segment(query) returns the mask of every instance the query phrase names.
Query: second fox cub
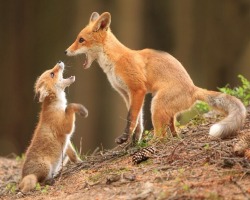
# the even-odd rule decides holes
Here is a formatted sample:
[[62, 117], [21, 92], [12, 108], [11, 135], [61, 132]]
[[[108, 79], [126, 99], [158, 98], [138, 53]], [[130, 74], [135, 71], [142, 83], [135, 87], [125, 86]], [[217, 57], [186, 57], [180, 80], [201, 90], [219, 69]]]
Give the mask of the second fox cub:
[[45, 180], [53, 178], [62, 167], [62, 162], [66, 160], [65, 153], [72, 162], [76, 162], [80, 160], [71, 144], [70, 139], [74, 131], [75, 112], [87, 117], [88, 112], [86, 108], [79, 104], [67, 104], [64, 89], [69, 86], [75, 81], [74, 75], [67, 79], [63, 79], [64, 63], [60, 61], [54, 68], [46, 71], [39, 77], [35, 85], [35, 92], [38, 97], [40, 102], [42, 102], [42, 109], [39, 118], [39, 122], [36, 128], [30, 145], [27, 150], [22, 171], [22, 179], [19, 185], [20, 190], [25, 193], [35, 188], [37, 182], [44, 182]]
[[127, 124], [123, 134], [115, 140], [119, 144], [131, 139], [134, 132], [137, 139], [141, 139], [141, 134], [143, 130], [143, 113], [142, 109], [144, 100], [146, 93], [152, 93], [153, 97], [152, 101], [151, 110], [155, 136], [165, 136], [168, 126], [174, 134], [175, 130], [174, 122], [176, 114], [188, 108], [197, 100], [201, 100], [206, 102], [212, 107], [218, 109], [227, 115], [223, 120], [213, 125], [210, 129], [209, 135], [223, 138], [233, 134], [240, 128], [244, 122], [246, 115], [246, 110], [241, 101], [234, 97], [218, 92], [205, 90], [194, 85], [193, 81], [180, 62], [170, 54], [150, 49], [136, 50], [132, 50], [123, 45], [112, 33], [110, 28], [111, 20], [111, 15], [107, 12], [100, 14], [94, 12], [91, 16], [88, 24], [78, 35], [75, 41], [65, 52], [67, 55], [72, 56], [79, 54], [86, 54], [86, 59], [83, 64], [83, 68], [89, 68], [94, 60], [97, 60], [100, 66], [106, 74], [108, 79], [115, 90], [117, 90], [124, 99], [128, 109]]

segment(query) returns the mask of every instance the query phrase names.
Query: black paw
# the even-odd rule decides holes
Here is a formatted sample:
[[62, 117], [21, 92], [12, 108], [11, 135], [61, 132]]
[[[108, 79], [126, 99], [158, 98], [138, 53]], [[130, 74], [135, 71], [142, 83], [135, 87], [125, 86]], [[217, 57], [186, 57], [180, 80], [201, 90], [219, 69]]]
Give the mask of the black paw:
[[51, 185], [49, 186], [54, 185], [55, 181], [55, 179], [53, 178], [49, 178], [51, 179], [47, 179], [45, 182], [45, 185]]
[[121, 144], [127, 141], [129, 136], [127, 136], [129, 135], [125, 133], [123, 134], [117, 138], [116, 137], [115, 141], [117, 144]]

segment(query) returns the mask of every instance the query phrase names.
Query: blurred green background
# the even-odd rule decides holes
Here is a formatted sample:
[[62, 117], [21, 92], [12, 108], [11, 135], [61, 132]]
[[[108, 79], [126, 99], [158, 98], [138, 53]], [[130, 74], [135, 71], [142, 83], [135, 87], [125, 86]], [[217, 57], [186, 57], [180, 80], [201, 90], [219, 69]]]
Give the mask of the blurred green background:
[[[38, 120], [38, 114], [40, 110], [40, 106], [34, 98], [33, 86], [37, 77], [44, 71], [54, 66], [57, 61], [62, 60], [68, 66], [65, 76], [76, 75], [76, 82], [66, 91], [69, 102], [76, 102], [84, 104], [89, 109], [89, 116], [86, 120], [77, 116], [76, 129], [73, 139], [74, 144], [79, 148], [82, 137], [82, 153], [92, 152], [98, 145], [108, 149], [115, 146], [114, 139], [121, 134], [126, 123], [126, 108], [122, 98], [111, 87], [105, 75], [97, 63], [93, 63], [91, 68], [86, 70], [82, 68], [83, 57], [68, 57], [64, 55], [64, 50], [72, 44], [80, 30], [88, 23], [91, 13], [95, 11], [101, 13], [107, 11], [111, 13], [112, 17], [111, 29], [118, 39], [127, 46], [133, 49], [152, 48], [169, 52], [182, 62], [197, 86], [214, 90], [228, 83], [233, 87], [238, 84], [237, 74], [241, 74], [250, 79], [250, 0], [159, 0], [155, 1], [149, 0], [42, 0], [10, 0], [6, 1], [0, 0], [0, 57], [1, 65], [0, 70], [1, 100], [0, 125], [1, 129], [0, 138], [0, 156], [6, 156], [12, 153], [20, 154], [24, 152], [29, 143]], [[147, 129], [151, 128], [149, 108], [150, 102], [150, 94], [145, 105], [145, 125]]]

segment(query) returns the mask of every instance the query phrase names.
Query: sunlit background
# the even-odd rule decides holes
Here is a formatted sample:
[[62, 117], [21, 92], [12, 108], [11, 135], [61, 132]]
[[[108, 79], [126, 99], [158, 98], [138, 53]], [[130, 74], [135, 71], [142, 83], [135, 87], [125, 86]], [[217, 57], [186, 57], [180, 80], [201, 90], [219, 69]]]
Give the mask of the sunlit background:
[[[85, 119], [77, 116], [76, 123], [76, 129], [73, 139], [75, 146], [79, 149], [81, 145], [83, 155], [90, 153], [98, 146], [105, 148], [115, 147], [114, 139], [123, 132], [126, 122], [126, 108], [122, 98], [111, 87], [105, 75], [97, 63], [93, 63], [91, 68], [83, 70], [82, 65], [83, 57], [68, 57], [64, 55], [64, 50], [72, 44], [80, 30], [88, 23], [91, 13], [95, 11], [101, 13], [107, 11], [111, 13], [112, 17], [111, 29], [118, 39], [127, 46], [133, 49], [152, 48], [169, 52], [182, 62], [197, 86], [214, 90], [229, 83], [233, 87], [238, 84], [237, 74], [241, 74], [250, 80], [250, 0], [244, 0], [156, 0], [77, 0], [73, 1], [65, 0], [9, 0], [0, 2], [0, 56], [1, 66], [0, 70], [1, 100], [0, 125], [1, 129], [0, 138], [0, 156], [7, 156], [13, 153], [20, 155], [28, 146], [37, 122], [40, 105], [34, 97], [33, 87], [37, 77], [44, 71], [54, 66], [57, 61], [62, 60], [68, 66], [65, 76], [76, 75], [76, 82], [66, 90], [68, 101], [85, 104], [89, 111], [89, 117]], [[151, 128], [149, 108], [150, 96], [148, 96], [145, 108], [145, 124], [147, 129]]]

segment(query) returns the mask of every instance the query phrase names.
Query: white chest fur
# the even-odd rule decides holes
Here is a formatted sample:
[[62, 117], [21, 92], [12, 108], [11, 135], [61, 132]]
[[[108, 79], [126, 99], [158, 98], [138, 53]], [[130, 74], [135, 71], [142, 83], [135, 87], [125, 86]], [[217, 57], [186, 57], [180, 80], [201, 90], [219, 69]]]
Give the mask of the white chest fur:
[[50, 178], [54, 175], [55, 175], [61, 170], [67, 149], [70, 142], [70, 139], [73, 134], [73, 133], [75, 129], [75, 125], [73, 122], [73, 127], [70, 133], [66, 135], [65, 141], [62, 147], [62, 151], [59, 158], [58, 158], [57, 162], [52, 165], [52, 169], [50, 174]]
[[100, 53], [98, 58], [97, 60], [100, 66], [106, 74], [109, 81], [114, 89], [116, 89], [119, 93], [122, 89], [122, 91], [128, 91], [127, 86], [121, 78], [122, 77], [119, 77], [115, 71], [115, 64], [110, 60], [106, 54], [102, 53]]
[[54, 110], [56, 108], [58, 110], [62, 110], [64, 111], [66, 107], [67, 103], [66, 96], [65, 97], [65, 92], [62, 90], [58, 90], [56, 96], [57, 94], [57, 98], [56, 101], [54, 101], [51, 105], [50, 103], [50, 107]]

